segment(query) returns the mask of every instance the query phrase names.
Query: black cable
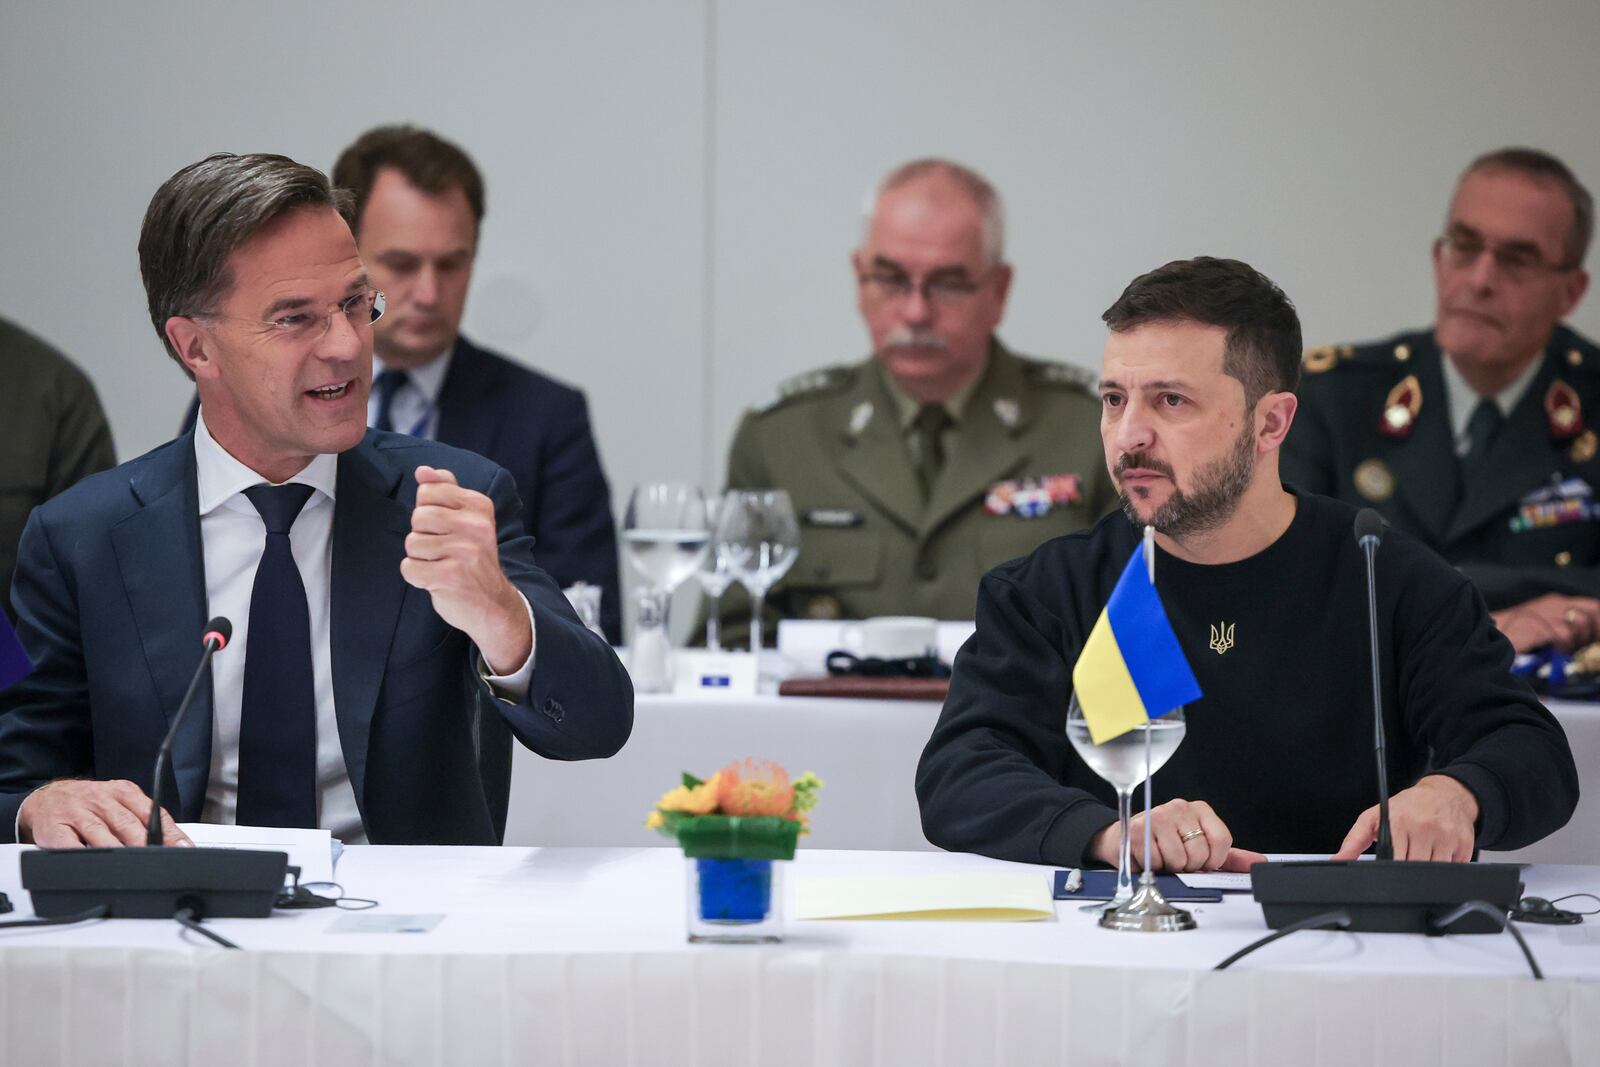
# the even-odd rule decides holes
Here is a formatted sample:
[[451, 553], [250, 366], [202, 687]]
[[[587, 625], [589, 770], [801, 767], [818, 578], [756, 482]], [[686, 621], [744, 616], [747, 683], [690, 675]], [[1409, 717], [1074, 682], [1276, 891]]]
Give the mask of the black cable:
[[[1575, 892], [1550, 900], [1551, 905], [1558, 905], [1563, 901], [1578, 898], [1587, 898], [1594, 901], [1600, 906], [1600, 897], [1595, 894], [1586, 892]], [[1569, 909], [1573, 914], [1584, 915], [1600, 914], [1600, 908], [1580, 912]]]
[[1352, 922], [1351, 916], [1345, 910], [1335, 910], [1318, 914], [1288, 925], [1250, 944], [1226, 958], [1213, 969], [1217, 971], [1225, 970], [1240, 959], [1273, 942], [1294, 933], [1310, 929], [1348, 929]]
[[104, 905], [98, 905], [82, 912], [49, 918], [34, 918], [11, 920], [0, 922], [0, 929], [11, 928], [68, 925], [106, 917], [110, 909]]
[[1505, 911], [1481, 900], [1473, 900], [1464, 903], [1441, 917], [1430, 917], [1430, 924], [1445, 933], [1447, 928], [1469, 913], [1481, 914], [1493, 920], [1502, 930], [1510, 933], [1515, 939], [1527, 961], [1535, 980], [1543, 980], [1543, 975], [1523, 935], [1509, 919]]
[[226, 949], [239, 950], [241, 947], [222, 936], [208, 929], [204, 928], [193, 907], [185, 907], [178, 910], [173, 917], [175, 921], [185, 928], [203, 936]]

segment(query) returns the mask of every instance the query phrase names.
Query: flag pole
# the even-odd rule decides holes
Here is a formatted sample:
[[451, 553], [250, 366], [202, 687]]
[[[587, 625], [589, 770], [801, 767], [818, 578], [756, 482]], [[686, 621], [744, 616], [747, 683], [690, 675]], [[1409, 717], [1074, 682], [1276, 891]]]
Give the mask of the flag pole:
[[[1151, 773], [1152, 751], [1151, 731], [1147, 725], [1145, 732], [1144, 827], [1144, 869], [1140, 882], [1153, 881], [1151, 870], [1151, 814], [1152, 796]], [[1155, 530], [1153, 525], [1145, 525], [1143, 536], [1143, 552], [1150, 582], [1153, 588], [1155, 580]]]

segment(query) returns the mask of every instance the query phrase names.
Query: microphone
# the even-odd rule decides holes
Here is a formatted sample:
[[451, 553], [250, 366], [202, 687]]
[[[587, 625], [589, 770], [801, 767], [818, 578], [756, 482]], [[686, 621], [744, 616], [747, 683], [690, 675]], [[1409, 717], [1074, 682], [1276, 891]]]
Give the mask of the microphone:
[[1376, 599], [1375, 556], [1381, 541], [1383, 519], [1374, 509], [1366, 508], [1358, 512], [1354, 524], [1355, 537], [1365, 559], [1374, 720], [1374, 740], [1379, 798], [1379, 823], [1375, 854], [1378, 860], [1393, 860], [1393, 853], [1388, 803], [1389, 795], [1386, 754], [1386, 736], [1384, 725]]
[[[1371, 508], [1360, 510], [1354, 521], [1354, 537], [1364, 556], [1373, 702], [1373, 730], [1377, 775], [1379, 822], [1373, 861], [1311, 861], [1258, 863], [1251, 868], [1252, 890], [1270, 928], [1281, 929], [1299, 923], [1327, 926], [1335, 918], [1349, 921], [1341, 927], [1357, 932], [1496, 933], [1504, 927], [1486, 912], [1509, 913], [1521, 897], [1520, 865], [1503, 863], [1466, 863], [1394, 860], [1390, 822], [1382, 678], [1376, 590], [1376, 554], [1382, 542], [1384, 520]], [[1484, 902], [1482, 911], [1460, 912], [1467, 902]]]
[[108, 917], [172, 919], [183, 913], [191, 923], [207, 917], [266, 917], [287, 875], [288, 856], [282, 851], [163, 847], [160, 818], [162, 783], [177, 734], [214, 654], [226, 647], [232, 636], [231, 621], [219, 616], [205, 624], [200, 661], [156, 755], [151, 791], [151, 810], [146, 829], [147, 845], [112, 848], [39, 849], [20, 854], [22, 886], [30, 892], [35, 913], [40, 919], [74, 915], [102, 907]]
[[212, 618], [206, 625], [206, 631], [203, 636], [203, 652], [198, 666], [158, 751], [154, 766], [151, 794], [151, 808], [147, 825], [147, 847], [161, 847], [163, 842], [160, 816], [161, 808], [161, 797], [164, 775], [179, 728], [215, 653], [227, 646], [232, 634], [231, 620], [221, 616]]

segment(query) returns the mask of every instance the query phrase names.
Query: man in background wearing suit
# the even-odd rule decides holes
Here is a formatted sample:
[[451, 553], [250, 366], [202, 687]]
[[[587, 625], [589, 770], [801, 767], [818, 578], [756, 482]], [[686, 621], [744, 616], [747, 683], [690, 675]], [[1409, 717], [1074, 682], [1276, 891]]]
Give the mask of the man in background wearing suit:
[[1299, 414], [1284, 446], [1283, 480], [1301, 489], [1378, 509], [1388, 521], [1422, 540], [1473, 579], [1493, 612], [1496, 624], [1520, 653], [1549, 645], [1565, 651], [1600, 639], [1600, 391], [1600, 347], [1561, 323], [1581, 301], [1589, 282], [1583, 264], [1593, 229], [1593, 198], [1562, 161], [1539, 150], [1507, 147], [1476, 159], [1459, 179], [1442, 234], [1432, 245], [1437, 314], [1432, 330], [1402, 334], [1375, 344], [1319, 348], [1306, 353]]
[[[176, 739], [165, 789], [181, 819], [261, 825], [325, 827], [349, 843], [496, 843], [506, 804], [480, 778], [476, 715], [490, 707], [527, 746], [552, 759], [603, 758], [619, 749], [632, 729], [632, 687], [610, 647], [580, 623], [558, 588], [535, 564], [511, 476], [482, 457], [424, 440], [366, 429], [373, 331], [382, 307], [347, 224], [346, 204], [321, 173], [280, 156], [221, 154], [182, 169], [159, 188], [145, 216], [138, 250], [153, 324], [170, 354], [196, 383], [201, 406], [194, 430], [143, 456], [89, 479], [35, 510], [21, 541], [14, 599], [34, 674], [0, 696], [0, 834], [52, 847], [142, 842], [153, 759], [193, 669], [207, 616], [232, 618], [233, 644], [217, 656]], [[167, 842], [185, 840], [168, 818]]]
[[388, 296], [388, 311], [375, 328], [375, 374], [369, 424], [467, 449], [493, 460], [514, 476], [538, 564], [563, 588], [581, 580], [602, 589], [602, 630], [615, 645], [621, 638], [617, 545], [609, 493], [582, 392], [470, 342], [459, 333], [485, 208], [484, 182], [470, 158], [461, 149], [429, 132], [409, 126], [386, 126], [367, 131], [340, 155], [331, 176], [336, 187], [350, 190], [355, 196], [354, 230], [374, 285]]

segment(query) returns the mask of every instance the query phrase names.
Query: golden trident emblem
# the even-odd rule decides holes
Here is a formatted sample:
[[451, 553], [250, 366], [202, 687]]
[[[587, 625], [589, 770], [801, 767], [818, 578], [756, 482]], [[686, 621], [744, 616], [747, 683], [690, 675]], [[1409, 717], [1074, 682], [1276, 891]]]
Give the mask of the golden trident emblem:
[[1224, 654], [1234, 647], [1235, 628], [1236, 624], [1221, 623], [1223, 624], [1210, 626], [1210, 638], [1209, 647], [1220, 655]]

